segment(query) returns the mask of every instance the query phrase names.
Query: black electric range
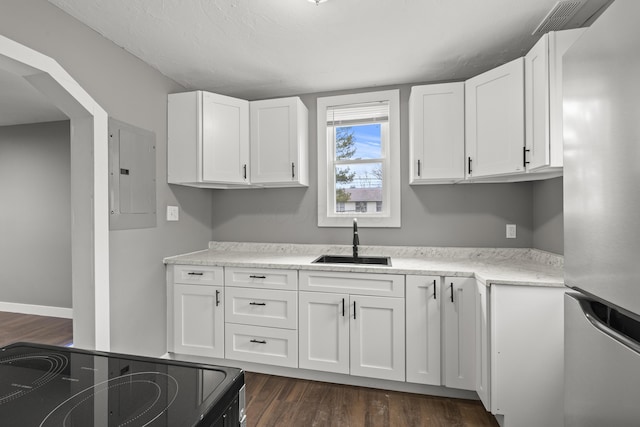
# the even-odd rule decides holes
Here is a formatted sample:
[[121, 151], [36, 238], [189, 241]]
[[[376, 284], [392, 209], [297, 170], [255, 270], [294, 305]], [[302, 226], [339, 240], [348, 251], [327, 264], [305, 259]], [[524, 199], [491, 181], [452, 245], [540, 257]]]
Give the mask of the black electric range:
[[5, 427], [113, 427], [150, 427], [234, 426], [244, 425], [244, 374], [241, 369], [179, 362], [175, 361], [26, 343], [16, 343], [0, 349], [0, 426]]

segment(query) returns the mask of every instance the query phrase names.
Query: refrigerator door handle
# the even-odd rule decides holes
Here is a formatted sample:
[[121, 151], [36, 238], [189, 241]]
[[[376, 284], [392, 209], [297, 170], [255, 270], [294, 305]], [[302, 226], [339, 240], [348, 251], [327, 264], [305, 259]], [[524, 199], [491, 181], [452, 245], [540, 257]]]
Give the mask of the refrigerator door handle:
[[597, 329], [617, 342], [623, 345], [640, 356], [640, 343], [614, 328], [601, 320], [595, 313], [592, 308], [588, 299], [580, 299], [579, 301], [581, 309], [582, 309], [587, 320]]

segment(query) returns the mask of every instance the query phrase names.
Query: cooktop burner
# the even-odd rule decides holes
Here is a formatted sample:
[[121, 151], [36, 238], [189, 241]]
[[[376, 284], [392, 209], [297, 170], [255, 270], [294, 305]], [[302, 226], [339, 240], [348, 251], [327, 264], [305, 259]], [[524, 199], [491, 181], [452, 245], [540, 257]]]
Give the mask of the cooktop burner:
[[166, 360], [86, 351], [75, 349], [20, 343], [0, 349], [0, 425], [4, 427], [51, 427], [124, 426], [128, 427], [149, 426], [195, 426], [211, 424], [216, 414], [224, 411], [244, 384], [244, 375], [240, 369], [183, 363]]

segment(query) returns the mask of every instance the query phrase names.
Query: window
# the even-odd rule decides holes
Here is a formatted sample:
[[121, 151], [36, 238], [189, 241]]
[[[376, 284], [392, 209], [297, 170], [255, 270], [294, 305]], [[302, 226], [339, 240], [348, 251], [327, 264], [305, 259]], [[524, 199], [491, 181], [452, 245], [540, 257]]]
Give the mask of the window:
[[318, 226], [351, 226], [353, 217], [359, 218], [359, 225], [367, 227], [400, 227], [399, 114], [399, 90], [386, 91], [318, 98]]

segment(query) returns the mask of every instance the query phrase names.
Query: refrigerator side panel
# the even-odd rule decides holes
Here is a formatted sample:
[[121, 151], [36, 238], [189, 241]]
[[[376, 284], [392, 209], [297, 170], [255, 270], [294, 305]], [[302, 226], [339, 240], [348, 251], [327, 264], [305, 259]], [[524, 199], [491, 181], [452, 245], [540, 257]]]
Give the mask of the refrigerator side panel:
[[565, 246], [565, 279], [568, 286], [577, 288], [633, 313], [640, 313], [640, 51], [637, 47], [640, 31], [637, 19], [640, 14], [640, 2], [629, 0], [617, 0], [595, 22], [564, 56], [563, 102], [564, 136], [564, 214]]

